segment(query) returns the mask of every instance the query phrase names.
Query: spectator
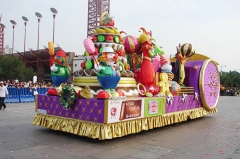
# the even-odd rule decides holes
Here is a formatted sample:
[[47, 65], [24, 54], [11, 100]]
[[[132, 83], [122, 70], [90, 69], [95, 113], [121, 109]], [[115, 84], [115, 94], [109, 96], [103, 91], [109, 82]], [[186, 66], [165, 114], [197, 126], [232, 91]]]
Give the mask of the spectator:
[[19, 83], [19, 80], [17, 79], [16, 78], [15, 83]]
[[3, 81], [0, 81], [0, 110], [1, 110], [3, 106], [3, 109], [6, 109], [6, 106], [4, 102], [6, 96], [7, 98], [8, 96], [8, 91], [6, 87], [5, 85], [4, 87]]
[[12, 80], [12, 81], [9, 80], [3, 81], [3, 85], [5, 85], [5, 87], [10, 88], [20, 88], [18, 89], [25, 88], [49, 88], [55, 86], [50, 82], [46, 83], [45, 81], [41, 82], [37, 82], [33, 83], [32, 81], [19, 81], [17, 78], [16, 80]]

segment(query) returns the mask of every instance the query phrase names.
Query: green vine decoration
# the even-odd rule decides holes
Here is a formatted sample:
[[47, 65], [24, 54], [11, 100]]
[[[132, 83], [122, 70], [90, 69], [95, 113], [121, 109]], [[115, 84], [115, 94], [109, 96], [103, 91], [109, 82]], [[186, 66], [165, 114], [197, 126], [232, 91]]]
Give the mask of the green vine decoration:
[[69, 107], [73, 107], [75, 103], [75, 101], [77, 98], [77, 94], [73, 88], [72, 89], [71, 85], [67, 85], [65, 86], [64, 86], [60, 92], [60, 102], [64, 108], [65, 107], [67, 109], [69, 109]]
[[104, 15], [103, 23], [106, 24], [110, 22], [112, 18], [113, 18], [115, 17], [110, 17], [108, 13], [106, 13], [105, 17]]

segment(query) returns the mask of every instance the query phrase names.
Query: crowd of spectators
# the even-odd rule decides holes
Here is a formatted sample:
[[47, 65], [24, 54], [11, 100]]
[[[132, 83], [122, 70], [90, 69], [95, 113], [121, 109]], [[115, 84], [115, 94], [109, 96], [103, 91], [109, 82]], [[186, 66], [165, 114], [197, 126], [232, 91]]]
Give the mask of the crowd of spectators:
[[239, 96], [240, 92], [240, 88], [239, 85], [222, 85], [221, 83], [220, 88], [220, 95], [223, 96]]
[[53, 84], [50, 82], [35, 82], [31, 81], [23, 82], [25, 81], [20, 81], [17, 79], [11, 81], [10, 80], [4, 81], [3, 82], [6, 87], [22, 88], [49, 88], [53, 87]]

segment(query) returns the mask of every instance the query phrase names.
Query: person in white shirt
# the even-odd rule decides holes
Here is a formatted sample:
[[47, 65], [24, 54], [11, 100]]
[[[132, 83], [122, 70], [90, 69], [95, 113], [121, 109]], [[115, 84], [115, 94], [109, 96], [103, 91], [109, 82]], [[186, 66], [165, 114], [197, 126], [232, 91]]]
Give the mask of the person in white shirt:
[[8, 97], [8, 93], [9, 94], [7, 89], [5, 85], [4, 87], [3, 81], [0, 81], [0, 110], [1, 110], [3, 106], [3, 109], [6, 109], [6, 106], [4, 102], [6, 96], [7, 97]]

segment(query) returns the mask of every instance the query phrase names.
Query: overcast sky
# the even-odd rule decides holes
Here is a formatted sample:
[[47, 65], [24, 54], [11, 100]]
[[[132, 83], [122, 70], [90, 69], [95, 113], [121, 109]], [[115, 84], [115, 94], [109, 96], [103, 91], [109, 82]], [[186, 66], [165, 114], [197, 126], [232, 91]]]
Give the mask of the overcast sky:
[[[121, 31], [125, 31], [128, 35], [139, 36], [139, 28], [143, 27], [148, 31], [152, 31], [158, 45], [163, 47], [163, 49], [167, 55], [175, 54], [178, 43], [190, 43], [195, 46], [196, 52], [204, 55], [216, 60], [219, 64], [219, 70], [221, 70], [221, 65], [223, 71], [235, 70], [240, 72], [240, 40], [240, 1], [238, 0], [172, 0], [111, 0], [110, 5], [110, 15], [114, 17], [115, 21], [115, 26]], [[53, 18], [50, 9], [52, 7], [58, 10], [56, 17], [55, 28], [55, 47], [58, 43], [66, 52], [74, 52], [77, 54], [83, 54], [84, 50], [83, 41], [87, 36], [87, 24], [88, 0], [0, 0], [0, 16], [2, 13], [2, 23], [6, 26], [5, 31], [5, 45], [12, 47], [13, 31], [10, 20], [16, 21], [14, 47], [16, 51], [24, 52], [24, 23], [22, 16], [28, 17], [29, 21], [27, 24], [26, 49], [30, 48], [37, 49], [38, 31], [38, 24], [35, 12], [41, 13], [43, 17], [40, 22], [40, 49], [47, 45], [48, 41], [52, 41], [53, 33]]]

